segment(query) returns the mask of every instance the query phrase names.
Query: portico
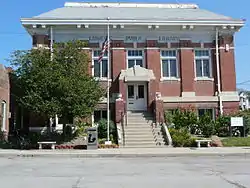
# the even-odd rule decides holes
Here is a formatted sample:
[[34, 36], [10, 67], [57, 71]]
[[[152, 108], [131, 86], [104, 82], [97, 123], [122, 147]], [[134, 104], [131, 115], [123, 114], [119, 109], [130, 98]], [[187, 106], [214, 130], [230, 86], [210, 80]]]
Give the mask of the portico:
[[136, 65], [126, 70], [121, 70], [120, 76], [119, 76], [120, 84], [123, 84], [126, 89], [125, 88], [125, 93], [121, 93], [126, 101], [127, 106], [127, 110], [136, 111], [146, 111], [148, 108], [148, 98], [150, 90], [149, 86], [148, 88], [149, 83], [153, 80], [155, 80], [155, 77], [153, 71], [140, 66], [141, 65]]

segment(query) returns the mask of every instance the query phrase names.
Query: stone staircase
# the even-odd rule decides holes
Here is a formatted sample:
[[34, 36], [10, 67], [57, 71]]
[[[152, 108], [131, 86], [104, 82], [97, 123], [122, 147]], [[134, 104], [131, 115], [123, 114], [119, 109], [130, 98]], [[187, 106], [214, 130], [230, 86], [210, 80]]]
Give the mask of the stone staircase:
[[125, 137], [125, 146], [123, 147], [136, 148], [134, 147], [143, 148], [151, 148], [165, 146], [163, 136], [162, 136], [160, 128], [156, 128], [155, 125], [153, 115], [147, 112], [134, 112], [128, 111], [127, 114], [127, 126], [124, 127]]

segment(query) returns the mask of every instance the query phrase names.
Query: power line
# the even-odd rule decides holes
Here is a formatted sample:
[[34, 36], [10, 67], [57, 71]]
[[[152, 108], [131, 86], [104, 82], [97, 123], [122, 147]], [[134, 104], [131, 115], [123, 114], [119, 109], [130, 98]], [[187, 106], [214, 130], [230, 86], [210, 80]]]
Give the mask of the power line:
[[248, 83], [250, 83], [250, 80], [245, 81], [240, 83], [237, 83], [237, 85], [244, 85]]

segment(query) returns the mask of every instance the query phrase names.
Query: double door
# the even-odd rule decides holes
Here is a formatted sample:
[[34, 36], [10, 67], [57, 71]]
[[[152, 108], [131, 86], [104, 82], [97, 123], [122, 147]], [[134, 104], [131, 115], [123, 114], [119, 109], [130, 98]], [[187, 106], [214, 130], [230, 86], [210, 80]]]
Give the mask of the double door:
[[146, 83], [134, 83], [132, 84], [128, 83], [127, 86], [127, 99], [128, 103], [127, 104], [127, 108], [128, 110], [139, 111], [143, 111], [147, 109], [147, 98]]

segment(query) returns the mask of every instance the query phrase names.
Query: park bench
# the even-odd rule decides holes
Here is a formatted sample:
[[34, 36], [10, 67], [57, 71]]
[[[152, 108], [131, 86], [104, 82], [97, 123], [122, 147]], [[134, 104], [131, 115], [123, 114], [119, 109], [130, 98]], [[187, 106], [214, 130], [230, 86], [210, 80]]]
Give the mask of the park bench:
[[44, 141], [42, 142], [38, 142], [39, 146], [39, 149], [42, 149], [42, 145], [51, 145], [51, 149], [54, 150], [55, 148], [56, 142], [54, 141]]
[[203, 143], [207, 143], [207, 147], [210, 147], [210, 142], [211, 144], [212, 140], [195, 140], [197, 143], [197, 147], [199, 148], [202, 146], [199, 144]]

